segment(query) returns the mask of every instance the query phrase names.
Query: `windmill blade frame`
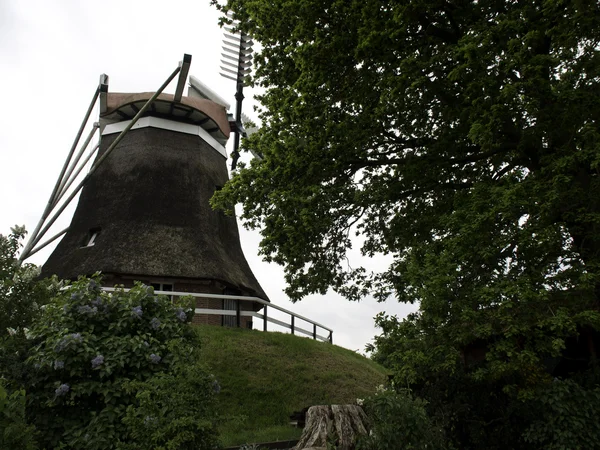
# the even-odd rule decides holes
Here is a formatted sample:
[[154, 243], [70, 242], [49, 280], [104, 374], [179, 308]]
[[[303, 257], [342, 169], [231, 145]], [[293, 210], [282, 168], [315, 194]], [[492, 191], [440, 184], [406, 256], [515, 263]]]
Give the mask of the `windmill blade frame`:
[[242, 122], [242, 103], [244, 98], [243, 91], [244, 85], [247, 78], [252, 72], [252, 59], [253, 55], [252, 48], [254, 43], [250, 36], [243, 31], [238, 29], [235, 24], [240, 24], [235, 19], [232, 11], [227, 11], [226, 16], [232, 23], [223, 27], [225, 31], [223, 35], [220, 71], [220, 75], [236, 82], [236, 92], [235, 96], [236, 100], [235, 129], [231, 129], [235, 134], [233, 151], [231, 169], [235, 170], [239, 156], [239, 147], [241, 135], [245, 135], [244, 128]]

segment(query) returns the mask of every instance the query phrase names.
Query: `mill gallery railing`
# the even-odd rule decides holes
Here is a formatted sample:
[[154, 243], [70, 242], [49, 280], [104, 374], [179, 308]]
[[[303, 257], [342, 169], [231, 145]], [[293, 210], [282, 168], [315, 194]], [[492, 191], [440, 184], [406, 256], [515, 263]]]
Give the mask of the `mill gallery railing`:
[[[333, 339], [333, 330], [319, 323], [288, 310], [256, 297], [218, 294], [196, 293], [169, 291], [163, 291], [155, 290], [154, 293], [160, 295], [174, 296], [215, 299], [232, 300], [236, 303], [236, 310], [195, 308], [195, 313], [199, 314], [228, 316], [232, 316], [236, 318], [237, 327], [240, 327], [241, 317], [254, 317], [263, 320], [263, 331], [267, 331], [267, 324], [270, 322], [290, 330], [292, 334], [300, 333], [311, 337], [316, 340], [332, 343]], [[258, 303], [263, 306], [263, 314], [253, 311], [241, 310], [241, 302], [247, 302]], [[271, 308], [286, 314], [291, 318], [289, 323], [270, 317], [268, 312]], [[296, 325], [297, 318], [312, 325], [312, 330], [307, 330]], [[103, 291], [112, 292], [122, 288], [112, 288], [104, 287]], [[323, 336], [321, 330], [325, 331], [328, 336]], [[124, 291], [130, 290], [125, 288]]]

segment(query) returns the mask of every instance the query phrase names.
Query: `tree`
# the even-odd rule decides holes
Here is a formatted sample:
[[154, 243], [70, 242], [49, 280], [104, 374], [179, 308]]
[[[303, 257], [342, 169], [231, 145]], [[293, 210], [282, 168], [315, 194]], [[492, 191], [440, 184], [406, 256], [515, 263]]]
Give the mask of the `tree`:
[[[263, 46], [257, 55], [254, 82], [263, 88], [260, 130], [245, 141], [244, 147], [262, 156], [236, 172], [230, 182], [214, 196], [214, 205], [227, 208], [241, 201], [246, 226], [262, 229], [261, 251], [266, 259], [284, 265], [290, 298], [297, 300], [308, 294], [333, 289], [354, 300], [368, 294], [419, 304], [419, 312], [402, 321], [381, 316], [383, 356], [396, 370], [398, 381], [427, 384], [442, 374], [461, 377], [470, 366], [469, 379], [489, 383], [488, 388], [524, 398], [538, 386], [551, 381], [547, 362], [560, 357], [571, 338], [586, 343], [589, 360], [596, 361], [597, 331], [600, 327], [600, 176], [600, 5], [595, 1], [412, 0], [407, 2], [308, 0], [229, 0], [214, 4], [227, 11]], [[382, 274], [349, 267], [346, 257], [354, 232], [362, 239], [361, 251], [368, 256], [393, 255], [393, 262]], [[484, 349], [483, 360], [469, 366], [469, 347]], [[506, 423], [502, 417], [492, 417], [484, 423]]]
[[26, 371], [24, 364], [30, 344], [26, 336], [26, 332], [32, 325], [41, 312], [41, 308], [58, 292], [60, 285], [56, 279], [38, 280], [39, 270], [34, 264], [20, 264], [17, 256], [25, 231], [24, 227], [15, 226], [7, 236], [0, 235], [0, 378], [5, 379], [9, 393], [13, 390], [18, 391], [22, 388]]
[[17, 334], [22, 334], [24, 329], [31, 326], [33, 319], [40, 311], [41, 306], [48, 302], [56, 287], [47, 282], [43, 283], [35, 281], [39, 274], [38, 268], [32, 264], [21, 264], [18, 260], [17, 254], [21, 246], [21, 242], [26, 233], [24, 227], [15, 226], [7, 236], [0, 234], [0, 339]]

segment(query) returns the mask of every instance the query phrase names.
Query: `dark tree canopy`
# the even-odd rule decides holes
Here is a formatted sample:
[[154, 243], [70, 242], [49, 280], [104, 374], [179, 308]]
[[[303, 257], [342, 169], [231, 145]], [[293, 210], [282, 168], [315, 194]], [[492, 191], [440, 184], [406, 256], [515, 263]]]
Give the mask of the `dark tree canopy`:
[[[567, 440], [572, 448], [600, 448], [598, 388], [600, 334], [600, 4], [597, 0], [405, 0], [213, 0], [224, 11], [228, 10], [262, 46], [256, 58], [255, 83], [263, 88], [260, 130], [243, 144], [261, 157], [238, 171], [213, 201], [225, 209], [242, 202], [245, 225], [261, 229], [263, 256], [285, 267], [289, 295], [294, 299], [332, 288], [355, 300], [367, 294], [419, 304], [419, 311], [402, 320], [382, 314], [377, 319], [383, 333], [374, 341], [375, 357], [394, 371], [396, 381], [427, 399], [430, 414], [456, 448], [560, 448]], [[346, 256], [355, 232], [359, 234], [365, 256], [391, 255], [390, 267], [380, 274], [349, 267]]]
[[[262, 253], [285, 267], [290, 294], [294, 299], [332, 287], [354, 298], [369, 291], [385, 296], [391, 292], [404, 301], [422, 301], [424, 305], [448, 310], [454, 298], [486, 305], [514, 300], [531, 301], [555, 295], [588, 295], [595, 300], [600, 252], [598, 178], [600, 155], [600, 9], [597, 1], [424, 1], [230, 0], [225, 4], [263, 47], [256, 57], [255, 83], [267, 89], [260, 98], [262, 129], [244, 144], [264, 156], [239, 171], [217, 198], [220, 205], [243, 202], [246, 224], [263, 229]], [[354, 230], [364, 237], [363, 251], [366, 255], [391, 254], [395, 260], [387, 272], [373, 276], [348, 268], [344, 259]]]
[[[414, 0], [401, 2], [377, 0], [228, 0], [219, 6], [232, 12], [249, 34], [263, 45], [256, 58], [255, 83], [266, 89], [260, 97], [262, 128], [243, 144], [263, 157], [240, 169], [214, 200], [224, 208], [241, 201], [246, 225], [262, 229], [262, 254], [285, 267], [289, 295], [294, 299], [332, 288], [355, 300], [367, 294], [420, 303], [420, 310], [402, 324], [380, 317], [384, 332], [403, 327], [402, 342], [431, 340], [421, 355], [437, 367], [454, 367], [464, 346], [496, 335], [494, 373], [500, 376], [513, 371], [540, 370], [539, 355], [557, 355], [564, 347], [566, 338], [582, 327], [600, 328], [600, 178], [600, 7], [597, 1]], [[371, 274], [360, 268], [350, 268], [345, 258], [355, 232], [362, 237], [362, 251], [366, 256], [393, 255], [393, 261], [386, 272]], [[408, 378], [418, 378], [407, 362], [420, 360], [403, 352], [399, 363]]]

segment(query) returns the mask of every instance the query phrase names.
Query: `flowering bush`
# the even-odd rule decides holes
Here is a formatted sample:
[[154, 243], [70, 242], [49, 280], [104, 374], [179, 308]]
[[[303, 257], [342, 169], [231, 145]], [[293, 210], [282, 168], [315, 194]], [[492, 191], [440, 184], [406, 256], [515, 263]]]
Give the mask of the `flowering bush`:
[[[138, 406], [139, 400], [129, 386], [131, 381], [146, 382], [157, 376], [164, 377], [179, 365], [192, 364], [197, 343], [188, 323], [193, 313], [188, 304], [173, 305], [167, 297], [154, 295], [152, 288], [139, 284], [128, 292], [121, 290], [111, 293], [101, 291], [98, 279], [80, 279], [47, 305], [41, 318], [31, 331], [34, 346], [27, 361], [33, 376], [27, 391], [31, 398], [32, 417], [46, 446], [50, 448], [65, 446], [70, 448], [109, 449], [134, 440], [130, 429], [122, 422], [128, 406]], [[206, 395], [210, 396], [212, 392], [208, 386]], [[166, 406], [162, 413], [169, 412]]]

